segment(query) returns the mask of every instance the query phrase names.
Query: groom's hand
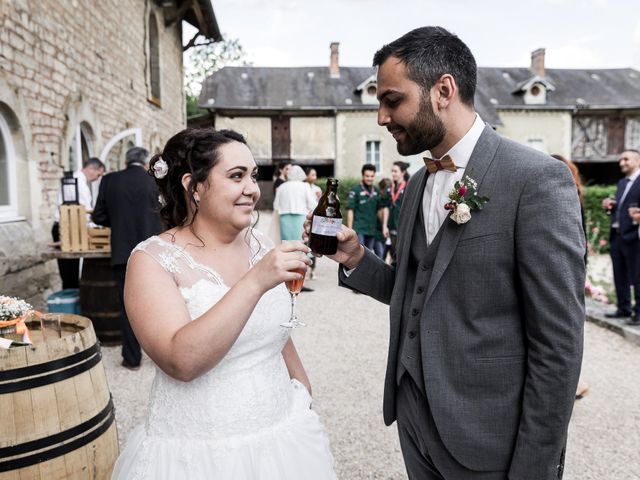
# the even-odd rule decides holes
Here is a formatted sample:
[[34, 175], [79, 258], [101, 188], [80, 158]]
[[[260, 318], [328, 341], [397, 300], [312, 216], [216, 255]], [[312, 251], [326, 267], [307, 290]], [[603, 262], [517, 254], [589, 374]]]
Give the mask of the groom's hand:
[[[327, 257], [337, 262], [342, 264], [348, 269], [355, 268], [360, 262], [364, 256], [364, 248], [359, 242], [355, 231], [343, 225], [342, 231], [337, 234], [338, 249], [335, 255], [327, 255]], [[312, 219], [313, 215], [311, 211], [307, 216], [304, 225], [303, 238], [303, 242], [308, 244]]]

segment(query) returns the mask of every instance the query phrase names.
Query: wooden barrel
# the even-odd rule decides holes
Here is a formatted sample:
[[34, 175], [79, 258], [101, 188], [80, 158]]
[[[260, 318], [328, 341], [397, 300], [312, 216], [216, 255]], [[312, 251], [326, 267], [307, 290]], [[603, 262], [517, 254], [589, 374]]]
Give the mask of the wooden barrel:
[[119, 452], [113, 405], [107, 383], [99, 346], [91, 322], [82, 316], [63, 313], [61, 333], [46, 328], [44, 339], [40, 327], [40, 322], [28, 322], [33, 345], [0, 350], [0, 480], [15, 479], [61, 480], [66, 479], [108, 479]]
[[82, 272], [80, 282], [80, 299], [82, 315], [89, 318], [93, 323], [94, 330], [101, 342], [106, 345], [117, 345], [122, 343], [122, 334], [120, 324], [120, 303], [117, 285], [110, 262], [110, 258], [84, 258]]

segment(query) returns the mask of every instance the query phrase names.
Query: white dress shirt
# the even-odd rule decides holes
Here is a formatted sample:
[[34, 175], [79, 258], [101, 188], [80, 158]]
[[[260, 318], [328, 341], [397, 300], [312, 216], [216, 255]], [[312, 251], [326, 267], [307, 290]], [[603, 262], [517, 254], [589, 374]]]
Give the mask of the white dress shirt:
[[470, 130], [446, 153], [451, 157], [458, 168], [456, 172], [441, 170], [429, 174], [424, 191], [422, 204], [427, 243], [430, 245], [447, 216], [451, 215], [451, 211], [444, 208], [445, 204], [450, 203], [449, 194], [452, 190], [456, 182], [462, 179], [465, 174], [473, 178], [473, 172], [467, 172], [466, 167], [479, 138], [486, 125], [476, 112], [476, 118]]
[[625, 189], [622, 195], [620, 201], [621, 205], [624, 201], [629, 191], [633, 184], [640, 175], [640, 170], [637, 170], [635, 173], [628, 177], [627, 177], [629, 181], [627, 183], [625, 187]]
[[[78, 193], [78, 200], [79, 204], [85, 206], [86, 210], [89, 212], [93, 210], [91, 189], [86, 177], [82, 171], [77, 171], [73, 173], [73, 177], [77, 179]], [[58, 191], [57, 204], [54, 213], [54, 221], [59, 223], [60, 214], [59, 207], [62, 203], [62, 197], [61, 190]]]

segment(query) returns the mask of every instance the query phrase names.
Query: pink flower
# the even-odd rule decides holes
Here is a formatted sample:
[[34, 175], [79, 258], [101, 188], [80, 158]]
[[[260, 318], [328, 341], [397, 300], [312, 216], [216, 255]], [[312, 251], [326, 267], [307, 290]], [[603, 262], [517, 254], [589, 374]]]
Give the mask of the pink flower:
[[594, 234], [598, 234], [600, 230], [599, 229], [598, 227], [593, 227], [592, 229], [592, 233]]
[[467, 189], [466, 185], [462, 184], [459, 189], [458, 194], [462, 197], [466, 193]]
[[599, 242], [599, 246], [602, 247], [606, 246], [607, 244], [607, 240], [603, 239], [602, 238]]

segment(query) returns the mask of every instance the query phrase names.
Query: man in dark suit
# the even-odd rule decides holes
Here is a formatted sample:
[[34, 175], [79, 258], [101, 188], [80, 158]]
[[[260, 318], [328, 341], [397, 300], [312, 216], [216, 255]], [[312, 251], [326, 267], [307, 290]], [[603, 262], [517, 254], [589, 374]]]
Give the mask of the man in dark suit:
[[[546, 155], [499, 136], [474, 111], [476, 63], [468, 47], [458, 37], [439, 27], [424, 27], [412, 31], [376, 52], [378, 109], [378, 122], [394, 136], [401, 155], [413, 155], [429, 150], [433, 158], [409, 180], [399, 219], [397, 263], [388, 265], [358, 243], [356, 233], [346, 227], [338, 234], [339, 250], [332, 258], [340, 263], [340, 283], [390, 305], [390, 343], [384, 395], [384, 418], [387, 426], [396, 420], [409, 479], [548, 480], [562, 477], [568, 426], [580, 370], [584, 319], [585, 243], [576, 188], [567, 166]], [[455, 189], [455, 205], [449, 195]]]
[[155, 182], [147, 173], [149, 151], [140, 147], [133, 147], [126, 152], [126, 169], [118, 172], [111, 173], [103, 177], [100, 186], [97, 200], [92, 217], [95, 224], [111, 227], [111, 262], [118, 285], [121, 304], [121, 325], [123, 336], [122, 354], [123, 358], [122, 365], [130, 369], [140, 368], [141, 352], [139, 344], [131, 328], [125, 311], [123, 295], [127, 261], [132, 250], [140, 242], [161, 231], [161, 222], [158, 212], [160, 207], [159, 198], [159, 191]]
[[[618, 182], [615, 200], [607, 198], [603, 200], [603, 207], [611, 212], [610, 249], [617, 300], [617, 308], [615, 312], [604, 314], [609, 318], [618, 318], [633, 317], [628, 321], [634, 325], [640, 325], [640, 303], [638, 299], [640, 292], [640, 269], [636, 267], [640, 258], [640, 240], [638, 236], [638, 226], [633, 224], [632, 220], [627, 213], [629, 208], [640, 206], [640, 182], [636, 181], [640, 174], [640, 153], [635, 150], [626, 150], [620, 155], [619, 164], [621, 170], [625, 177]], [[632, 309], [631, 290], [633, 285], [636, 306]]]

